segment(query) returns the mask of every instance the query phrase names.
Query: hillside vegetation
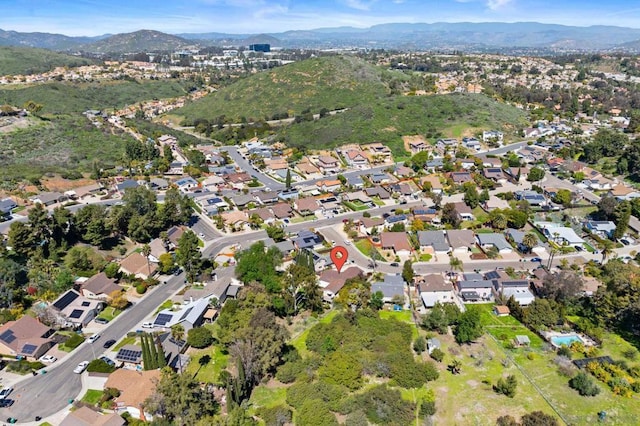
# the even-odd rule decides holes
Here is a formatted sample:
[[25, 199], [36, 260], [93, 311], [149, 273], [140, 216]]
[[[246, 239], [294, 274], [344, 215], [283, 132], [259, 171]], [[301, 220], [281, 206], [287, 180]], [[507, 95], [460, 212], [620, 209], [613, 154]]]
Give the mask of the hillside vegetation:
[[18, 88], [9, 88], [0, 90], [0, 104], [6, 104], [21, 106], [30, 100], [43, 105], [42, 114], [65, 114], [84, 111], [90, 109], [118, 108], [144, 100], [149, 100], [155, 98], [169, 98], [183, 95], [187, 93], [186, 85], [178, 80], [163, 80], [159, 81], [145, 80], [117, 80], [119, 81], [80, 83], [56, 82]]
[[322, 107], [330, 110], [366, 104], [390, 95], [392, 87], [399, 85], [408, 78], [401, 73], [391, 72], [371, 65], [355, 57], [343, 56], [333, 56], [300, 61], [246, 78], [173, 112], [174, 114], [186, 117], [188, 121], [200, 118], [211, 119], [223, 115], [233, 122], [240, 122], [242, 117], [252, 121], [263, 119], [270, 119], [273, 115], [287, 112], [292, 116], [308, 109], [317, 113]]
[[130, 135], [115, 135], [95, 127], [84, 117], [76, 115], [74, 116], [59, 116], [50, 121], [43, 121], [38, 125], [6, 134], [0, 134], [0, 180], [5, 185], [11, 186], [11, 181], [23, 179], [36, 179], [48, 172], [64, 173], [70, 171], [91, 172], [94, 160], [101, 168], [116, 164], [122, 157], [126, 140], [131, 139]]
[[[203, 119], [219, 123], [223, 115], [226, 123], [250, 122], [288, 116], [304, 116], [305, 112], [310, 113], [347, 108], [344, 112], [333, 115], [325, 115], [314, 122], [307, 117], [290, 125], [270, 129], [260, 126], [255, 130], [260, 136], [270, 132], [291, 146], [314, 148], [328, 148], [347, 143], [359, 143], [382, 142], [391, 147], [397, 156], [405, 156], [401, 136], [420, 134], [432, 141], [444, 136], [460, 137], [495, 128], [509, 132], [526, 125], [525, 115], [521, 110], [498, 102], [483, 95], [463, 94], [420, 96], [404, 96], [403, 92], [413, 87], [420, 77], [373, 66], [357, 58], [346, 56], [334, 56], [306, 60], [252, 76], [225, 88], [172, 113], [183, 117], [185, 124], [194, 124]], [[211, 134], [213, 138], [229, 143], [242, 140], [247, 134], [253, 136], [254, 129], [244, 130], [236, 127], [217, 130], [214, 125]]]
[[59, 53], [43, 49], [16, 47], [8, 47], [0, 46], [0, 75], [27, 75], [50, 71], [57, 67], [65, 66], [68, 67], [75, 67], [92, 64], [92, 60]]

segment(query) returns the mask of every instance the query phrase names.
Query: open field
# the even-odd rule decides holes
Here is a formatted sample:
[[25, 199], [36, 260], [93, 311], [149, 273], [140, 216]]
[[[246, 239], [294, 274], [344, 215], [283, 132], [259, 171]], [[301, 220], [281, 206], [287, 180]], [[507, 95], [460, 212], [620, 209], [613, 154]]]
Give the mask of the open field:
[[92, 64], [92, 60], [59, 53], [45, 49], [29, 48], [2, 46], [0, 49], [0, 75], [17, 75], [21, 74], [28, 75], [37, 73], [50, 71], [57, 67], [74, 67]]

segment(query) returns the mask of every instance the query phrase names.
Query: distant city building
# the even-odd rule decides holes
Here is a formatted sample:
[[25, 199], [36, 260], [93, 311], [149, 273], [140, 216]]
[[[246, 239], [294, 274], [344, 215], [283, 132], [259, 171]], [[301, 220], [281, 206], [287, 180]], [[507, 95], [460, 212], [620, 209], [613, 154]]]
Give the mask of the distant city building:
[[270, 44], [252, 44], [248, 47], [250, 51], [267, 53], [271, 51], [271, 48]]

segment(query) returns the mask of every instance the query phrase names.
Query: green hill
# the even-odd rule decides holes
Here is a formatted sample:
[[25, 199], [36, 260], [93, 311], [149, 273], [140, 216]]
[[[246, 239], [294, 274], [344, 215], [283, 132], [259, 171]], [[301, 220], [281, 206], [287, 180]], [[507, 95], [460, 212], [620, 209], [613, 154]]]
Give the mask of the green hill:
[[92, 64], [92, 60], [59, 53], [43, 49], [16, 47], [6, 47], [2, 46], [0, 49], [0, 75], [15, 75], [24, 74], [26, 75], [49, 71], [61, 66], [74, 67]]
[[240, 122], [243, 116], [250, 121], [269, 119], [275, 115], [287, 112], [292, 116], [308, 109], [317, 113], [322, 107], [330, 110], [370, 103], [390, 95], [391, 86], [401, 84], [409, 79], [404, 74], [385, 70], [371, 65], [357, 58], [348, 56], [332, 56], [301, 61], [248, 77], [173, 112], [173, 114], [184, 117], [189, 121], [199, 118], [210, 119], [224, 115], [231, 121]]
[[64, 114], [84, 111], [88, 109], [96, 109], [117, 108], [144, 100], [169, 98], [187, 94], [186, 84], [177, 80], [162, 80], [158, 81], [150, 80], [135, 81], [129, 80], [118, 80], [118, 81], [83, 83], [56, 82], [19, 88], [13, 88], [0, 90], [0, 104], [7, 104], [19, 106], [30, 100], [43, 105], [42, 114]]

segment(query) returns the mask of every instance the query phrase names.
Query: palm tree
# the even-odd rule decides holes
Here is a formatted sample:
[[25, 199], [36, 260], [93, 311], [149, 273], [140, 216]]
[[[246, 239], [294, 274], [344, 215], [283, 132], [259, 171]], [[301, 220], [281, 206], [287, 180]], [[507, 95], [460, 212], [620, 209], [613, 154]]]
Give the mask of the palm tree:
[[507, 226], [507, 219], [505, 215], [500, 213], [495, 216], [492, 221], [492, 224], [494, 228], [501, 230], [505, 229]]
[[463, 272], [463, 263], [459, 258], [452, 256], [449, 263], [451, 268], [451, 271], [457, 270], [461, 272]]
[[604, 264], [606, 260], [614, 251], [613, 252], [614, 247], [614, 243], [610, 240], [607, 239], [602, 241], [601, 245], [602, 249], [601, 253], [602, 255], [602, 263]]
[[[184, 339], [185, 331], [184, 327], [180, 324], [177, 324], [171, 327], [171, 337], [180, 345], [178, 342], [182, 341]], [[180, 372], [182, 375], [182, 365], [180, 356], [180, 352], [178, 355], [178, 360]]]
[[528, 250], [530, 253], [533, 248], [537, 246], [538, 242], [538, 240], [535, 234], [531, 233], [528, 233], [524, 235], [522, 243]]
[[149, 245], [150, 244], [145, 244], [142, 249], [142, 253], [145, 257], [147, 262], [148, 270], [148, 274], [149, 278], [151, 276], [150, 263], [149, 257], [151, 253], [151, 249]]

